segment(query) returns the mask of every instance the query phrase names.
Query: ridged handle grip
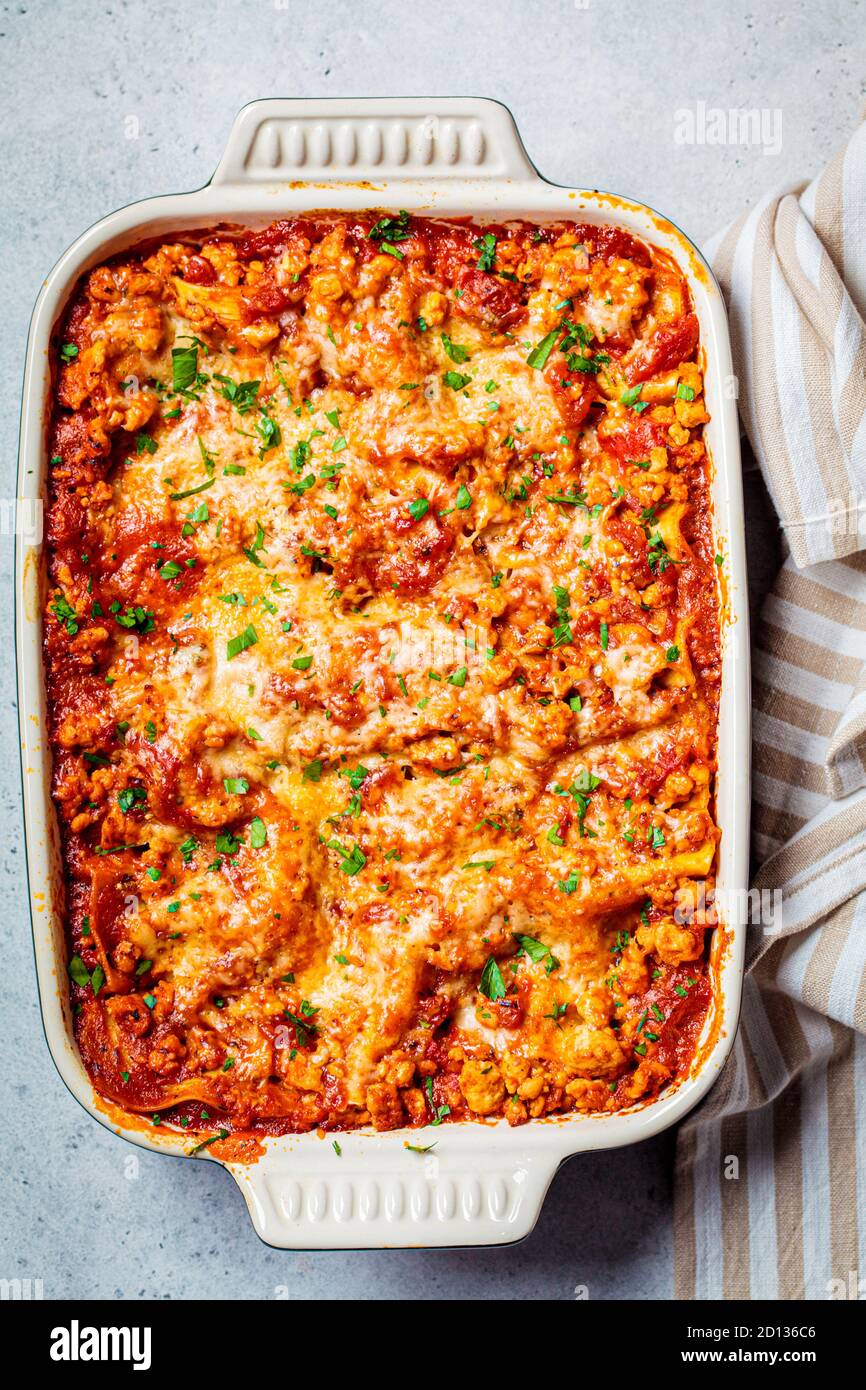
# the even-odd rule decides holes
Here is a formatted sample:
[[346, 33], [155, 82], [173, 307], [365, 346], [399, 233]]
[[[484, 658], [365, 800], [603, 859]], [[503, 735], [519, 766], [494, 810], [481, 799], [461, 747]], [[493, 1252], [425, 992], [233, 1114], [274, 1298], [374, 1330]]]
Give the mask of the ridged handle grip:
[[447, 1153], [447, 1140], [427, 1155], [368, 1143], [356, 1137], [340, 1136], [340, 1156], [329, 1140], [315, 1141], [315, 1149], [293, 1155], [274, 1151], [252, 1167], [229, 1165], [242, 1191], [258, 1234], [268, 1243], [281, 1248], [298, 1249], [482, 1245], [512, 1242], [528, 1234], [534, 1226], [557, 1161], [550, 1153], [530, 1153], [521, 1149], [506, 1158], [501, 1149], [490, 1153], [487, 1163], [476, 1139], [472, 1156], [467, 1152]]
[[534, 181], [539, 178], [526, 154], [510, 111], [498, 102], [479, 98], [391, 98], [383, 99], [268, 99], [254, 102], [242, 109], [233, 124], [224, 154], [211, 182], [218, 185], [245, 185], [286, 180], [376, 182], [468, 179]]

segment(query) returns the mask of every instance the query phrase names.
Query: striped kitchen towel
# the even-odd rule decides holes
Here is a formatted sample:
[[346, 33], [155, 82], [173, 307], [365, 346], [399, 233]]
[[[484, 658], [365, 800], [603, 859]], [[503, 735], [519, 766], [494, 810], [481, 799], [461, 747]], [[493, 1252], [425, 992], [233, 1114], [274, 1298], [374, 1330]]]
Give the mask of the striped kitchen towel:
[[733, 1053], [717, 1085], [679, 1132], [675, 1202], [675, 1286], [677, 1299], [791, 1299], [866, 1298], [866, 124], [812, 184], [801, 190], [768, 196], [706, 248], [729, 305], [741, 419], [781, 522], [787, 558], [755, 625], [753, 711], [753, 887], [780, 894], [774, 920], [750, 926], [742, 1017]]

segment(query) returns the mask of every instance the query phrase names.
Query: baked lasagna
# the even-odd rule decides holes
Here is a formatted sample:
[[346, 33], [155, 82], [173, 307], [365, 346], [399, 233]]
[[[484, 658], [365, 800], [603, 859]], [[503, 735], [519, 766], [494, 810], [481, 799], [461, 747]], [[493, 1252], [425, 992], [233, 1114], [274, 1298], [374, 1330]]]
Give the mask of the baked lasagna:
[[55, 334], [45, 644], [53, 782], [64, 853], [70, 984], [77, 1042], [97, 1092], [126, 1113], [202, 1136], [424, 1126], [493, 1117], [515, 1124], [559, 1112], [610, 1112], [648, 1100], [689, 1072], [714, 993], [705, 940], [717, 838], [713, 792], [720, 666], [719, 578], [712, 530], [699, 329], [685, 279], [671, 256], [614, 225], [453, 222], [385, 212], [306, 215], [258, 229], [225, 228], [144, 245], [87, 273]]

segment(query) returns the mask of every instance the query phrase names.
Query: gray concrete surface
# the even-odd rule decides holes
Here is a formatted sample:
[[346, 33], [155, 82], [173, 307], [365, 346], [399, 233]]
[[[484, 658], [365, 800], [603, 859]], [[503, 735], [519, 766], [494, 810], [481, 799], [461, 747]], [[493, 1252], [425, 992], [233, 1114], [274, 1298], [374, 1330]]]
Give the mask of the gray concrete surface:
[[[43, 275], [74, 236], [106, 212], [141, 196], [201, 186], [217, 163], [233, 115], [244, 102], [265, 95], [480, 94], [509, 104], [537, 166], [554, 181], [612, 189], [654, 204], [700, 240], [770, 186], [806, 177], [819, 168], [859, 118], [866, 93], [866, 9], [854, 0], [724, 1], [609, 0], [461, 1], [460, 6], [344, 0], [200, 0], [193, 8], [162, 0], [40, 0], [1, 6], [0, 278], [3, 312], [0, 437], [1, 497], [13, 497], [18, 399], [27, 321]], [[271, 1298], [282, 1285], [292, 1298], [569, 1299], [585, 1284], [591, 1299], [671, 1297], [672, 1138], [572, 1161], [556, 1176], [535, 1234], [518, 1247], [488, 1251], [296, 1254], [267, 1250], [255, 1237], [232, 1181], [215, 1167], [138, 1154], [93, 1124], [65, 1092], [46, 1053], [36, 1001], [23, 863], [11, 626], [11, 538], [3, 534], [0, 545], [5, 601], [0, 607], [0, 694], [3, 710], [0, 777], [3, 997], [0, 1021], [3, 1217], [0, 1233], [0, 1277], [42, 1278], [48, 1298]], [[753, 109], [765, 137], [752, 144], [701, 142], [715, 109]]]

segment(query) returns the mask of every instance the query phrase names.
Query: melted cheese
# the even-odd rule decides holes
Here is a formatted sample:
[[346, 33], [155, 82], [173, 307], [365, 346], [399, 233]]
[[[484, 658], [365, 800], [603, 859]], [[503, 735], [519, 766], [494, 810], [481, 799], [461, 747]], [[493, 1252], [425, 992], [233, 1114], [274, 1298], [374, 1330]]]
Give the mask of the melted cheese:
[[[421, 238], [397, 225], [396, 255], [339, 217], [292, 227], [251, 255], [231, 241], [172, 246], [92, 273], [77, 326], [81, 350], [60, 381], [58, 413], [81, 410], [109, 442], [97, 470], [58, 444], [84, 522], [84, 551], [56, 546], [48, 617], [52, 710], [71, 761], [57, 783], [69, 848], [134, 894], [135, 912], [119, 919], [94, 888], [94, 935], [73, 926], [77, 957], [112, 972], [104, 992], [86, 994], [83, 1040], [103, 1010], [116, 1063], [112, 1093], [150, 1110], [204, 1101], [237, 1126], [390, 1125], [500, 1110], [514, 1121], [555, 1109], [616, 1107], [671, 1073], [642, 1061], [637, 1022], [653, 959], [636, 937], [642, 920], [664, 916], [682, 879], [710, 875], [716, 846], [709, 785], [714, 753], [714, 673], [691, 659], [687, 618], [666, 569], [693, 567], [692, 588], [715, 623], [714, 580], [682, 529], [707, 500], [684, 485], [679, 463], [702, 465], [700, 434], [668, 437], [671, 407], [631, 408], [618, 359], [672, 303], [669, 266], [658, 301], [643, 262], [605, 255], [565, 226], [542, 240], [522, 224], [497, 234], [497, 272], [478, 266], [477, 229], [458, 229], [456, 258], [436, 270]], [[612, 434], [655, 427], [652, 471], [617, 453]], [[587, 385], [597, 401], [575, 428], [569, 398]], [[80, 632], [63, 633], [58, 596], [76, 613]], [[95, 744], [91, 674], [101, 681]], [[538, 336], [558, 336], [540, 362]]]

